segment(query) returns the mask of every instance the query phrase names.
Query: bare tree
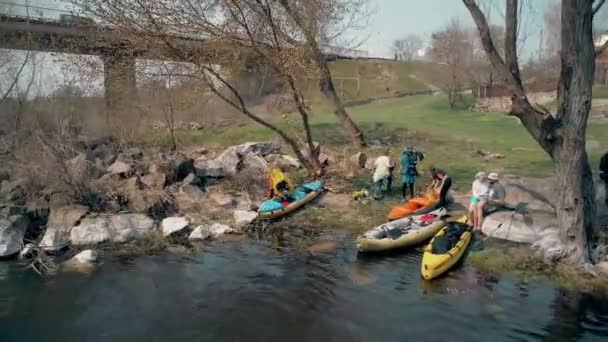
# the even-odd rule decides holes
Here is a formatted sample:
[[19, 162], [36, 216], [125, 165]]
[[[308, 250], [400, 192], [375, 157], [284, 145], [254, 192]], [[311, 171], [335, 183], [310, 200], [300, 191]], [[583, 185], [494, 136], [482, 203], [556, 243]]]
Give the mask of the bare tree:
[[[317, 32], [325, 32], [318, 27], [327, 25], [326, 16], [333, 13], [327, 10], [319, 12], [320, 4], [327, 6], [337, 3], [332, 1], [319, 2], [317, 8], [306, 4], [281, 1], [236, 0], [207, 1], [181, 0], [177, 1], [157, 0], [142, 2], [135, 0], [98, 0], [92, 2], [88, 1], [81, 4], [89, 11], [102, 18], [124, 36], [129, 38], [132, 45], [151, 46], [165, 50], [180, 60], [188, 60], [196, 65], [196, 75], [190, 75], [204, 81], [211, 92], [251, 119], [275, 132], [286, 142], [311, 173], [319, 175], [322, 171], [314, 145], [309, 120], [309, 108], [297, 81], [298, 75], [319, 74], [325, 94], [333, 99], [338, 117], [343, 126], [352, 127], [348, 132], [362, 143], [362, 136], [344, 109], [340, 99], [335, 92], [328, 65], [317, 38]], [[252, 112], [239, 91], [235, 80], [223, 71], [243, 67], [266, 70], [274, 76], [283, 79], [287, 89], [292, 96], [301, 120], [303, 139], [290, 135], [279, 126]], [[172, 38], [178, 35], [206, 37], [203, 41], [192, 40], [190, 49], [185, 49]], [[199, 53], [191, 55], [192, 46], [197, 44]]]
[[[518, 21], [518, 0], [506, 0], [505, 30], [506, 34], [504, 58], [500, 56], [490, 34], [487, 19], [474, 0], [463, 0], [477, 26], [486, 53], [496, 71], [505, 79], [512, 94], [512, 108], [510, 114], [518, 117], [526, 129], [555, 163], [558, 184], [560, 189], [557, 201], [557, 213], [563, 249], [563, 259], [578, 263], [592, 260], [590, 250], [598, 237], [593, 230], [593, 226], [596, 210], [592, 174], [585, 148], [586, 129], [591, 105], [591, 95], [595, 64], [595, 54], [593, 42], [593, 17], [596, 10], [593, 0], [563, 0], [561, 6], [561, 72], [558, 88], [558, 108], [555, 114], [539, 111], [530, 104], [522, 84], [519, 67], [516, 42]], [[596, 1], [596, 6], [600, 6], [604, 1]]]
[[393, 42], [392, 50], [395, 55], [397, 60], [406, 61], [411, 61], [415, 59], [418, 53], [423, 47], [423, 42], [419, 35], [411, 34], [403, 38], [397, 39]]
[[459, 93], [468, 81], [467, 72], [470, 63], [472, 59], [473, 47], [467, 36], [466, 31], [458, 20], [454, 17], [444, 30], [433, 33], [431, 37], [430, 57], [433, 62], [446, 66], [448, 71], [448, 75], [440, 86], [447, 95], [450, 109], [454, 110], [459, 97]]

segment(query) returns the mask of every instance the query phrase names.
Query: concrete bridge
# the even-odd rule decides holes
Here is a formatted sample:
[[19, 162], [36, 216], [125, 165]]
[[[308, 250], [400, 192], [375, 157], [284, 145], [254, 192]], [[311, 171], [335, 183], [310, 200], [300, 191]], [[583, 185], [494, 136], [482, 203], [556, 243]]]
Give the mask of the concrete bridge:
[[[132, 98], [136, 93], [135, 61], [137, 58], [181, 62], [201, 61], [207, 58], [211, 61], [220, 61], [226, 56], [221, 54], [231, 54], [235, 52], [225, 47], [222, 52], [216, 46], [212, 47], [203, 39], [174, 36], [170, 37], [171, 44], [177, 51], [170, 48], [164, 44], [160, 44], [158, 39], [138, 39], [134, 41], [120, 34], [117, 29], [99, 24], [87, 17], [74, 16], [70, 12], [47, 8], [0, 2], [0, 5], [7, 5], [24, 8], [26, 13], [0, 13], [0, 48], [100, 56], [104, 64], [104, 82], [106, 102], [110, 107], [124, 98]], [[41, 12], [54, 12], [60, 14], [58, 19], [39, 16], [33, 16], [28, 13], [36, 9]]]

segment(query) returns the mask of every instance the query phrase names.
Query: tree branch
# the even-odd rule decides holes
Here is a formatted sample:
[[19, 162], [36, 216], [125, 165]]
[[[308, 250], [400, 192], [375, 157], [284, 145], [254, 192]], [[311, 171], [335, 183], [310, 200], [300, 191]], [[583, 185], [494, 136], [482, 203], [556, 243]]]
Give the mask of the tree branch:
[[26, 55], [24, 60], [16, 74], [11, 84], [5, 93], [0, 100], [1, 104], [10, 94], [13, 90], [16, 85], [23, 70], [29, 59], [30, 53], [29, 49], [26, 53]]
[[593, 9], [593, 15], [594, 15], [599, 11], [606, 1], [607, 0], [599, 0], [599, 2], [597, 4]]

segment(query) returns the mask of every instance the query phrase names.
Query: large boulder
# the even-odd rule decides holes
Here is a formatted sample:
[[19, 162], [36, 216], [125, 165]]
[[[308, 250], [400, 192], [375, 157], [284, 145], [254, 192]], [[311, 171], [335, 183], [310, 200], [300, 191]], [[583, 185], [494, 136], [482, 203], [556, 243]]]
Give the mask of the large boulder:
[[162, 192], [146, 188], [140, 177], [136, 176], [131, 178], [127, 181], [123, 190], [128, 200], [128, 207], [130, 211], [137, 213], [149, 213], [156, 208], [163, 208], [167, 199], [165, 194]]
[[155, 231], [155, 225], [153, 220], [147, 216], [142, 214], [128, 214], [108, 215], [102, 214], [94, 217], [88, 217], [82, 220], [80, 224], [72, 229], [70, 236], [71, 241], [73, 245], [83, 245], [94, 244], [104, 242], [125, 242], [131, 240], [144, 238]]
[[237, 229], [242, 229], [246, 227], [250, 224], [256, 219], [257, 215], [257, 213], [253, 211], [249, 211], [237, 210], [235, 211], [234, 212], [234, 217], [235, 225]]
[[181, 157], [175, 160], [175, 173], [176, 181], [181, 181], [185, 179], [188, 175], [196, 173], [194, 160], [189, 158], [181, 158]]
[[352, 167], [356, 169], [364, 169], [367, 161], [367, 157], [366, 154], [362, 152], [359, 152], [350, 157], [350, 162]]
[[7, 218], [0, 218], [0, 257], [4, 257], [14, 255], [20, 251], [24, 236], [30, 220], [24, 215], [14, 215]]
[[482, 232], [486, 235], [495, 238], [507, 240], [522, 243], [532, 244], [538, 241], [543, 237], [550, 233], [557, 232], [557, 218], [553, 215], [542, 212], [533, 212], [526, 214], [522, 214], [511, 211], [500, 211], [487, 216], [484, 220], [482, 228]]
[[144, 185], [150, 189], [157, 190], [162, 190], [164, 187], [166, 183], [166, 175], [163, 173], [151, 173], [141, 177], [141, 181]]
[[260, 155], [254, 154], [249, 152], [243, 159], [240, 166], [240, 170], [246, 172], [250, 175], [256, 177], [260, 179], [265, 179], [266, 175], [268, 174], [269, 168], [267, 161]]
[[72, 178], [73, 179], [78, 182], [86, 182], [95, 179], [99, 178], [107, 172], [99, 167], [89, 160], [87, 154], [81, 153], [76, 157], [67, 161], [66, 164], [69, 173]]
[[40, 243], [40, 247], [47, 251], [51, 251], [52, 252], [60, 250], [70, 244], [69, 238], [72, 228], [80, 223], [81, 220], [88, 214], [89, 210], [87, 207], [79, 205], [71, 205], [51, 209], [45, 233]]
[[170, 217], [164, 219], [161, 224], [162, 232], [164, 236], [168, 236], [176, 234], [181, 232], [185, 230], [189, 227], [189, 220], [185, 217]]
[[209, 226], [203, 225], [198, 225], [192, 232], [189, 236], [189, 240], [198, 241], [203, 241], [208, 239], [211, 237], [211, 233], [209, 229]]
[[[280, 146], [270, 143], [257, 143], [250, 142], [243, 144], [229, 147], [225, 150], [216, 158], [208, 161], [206, 158], [199, 158], [196, 162], [196, 167], [204, 170], [207, 176], [215, 178], [219, 178], [237, 174], [239, 170], [239, 166], [242, 160], [246, 159], [248, 155], [256, 155], [263, 158], [268, 155], [278, 153], [280, 150]], [[257, 160], [251, 159], [251, 163], [258, 165], [262, 164]]]
[[121, 175], [125, 177], [132, 175], [133, 171], [133, 165], [130, 163], [126, 161], [118, 159], [109, 167], [108, 167], [107, 171], [113, 174], [116, 174]]

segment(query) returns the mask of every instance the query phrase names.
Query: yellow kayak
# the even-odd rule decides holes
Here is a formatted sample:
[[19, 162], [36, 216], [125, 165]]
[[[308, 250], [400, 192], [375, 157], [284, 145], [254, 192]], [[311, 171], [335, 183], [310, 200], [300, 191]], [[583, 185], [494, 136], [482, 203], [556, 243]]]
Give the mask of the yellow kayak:
[[401, 248], [411, 247], [422, 243], [430, 239], [442, 228], [446, 225], [446, 221], [442, 219], [446, 214], [446, 209], [441, 208], [424, 215], [413, 216], [390, 222], [383, 224], [368, 231], [357, 237], [356, 244], [357, 249], [361, 252], [378, 252]]
[[[424, 279], [429, 280], [436, 278], [446, 272], [460, 260], [467, 248], [471, 240], [472, 236], [471, 232], [465, 224], [469, 221], [466, 216], [462, 216], [455, 222], [448, 223], [447, 226], [440, 230], [433, 238], [424, 250], [421, 266], [421, 274]], [[450, 249], [443, 252], [438, 251], [447, 244], [450, 236], [445, 234], [450, 234], [461, 230], [465, 230], [460, 235], [457, 241], [449, 247]]]

